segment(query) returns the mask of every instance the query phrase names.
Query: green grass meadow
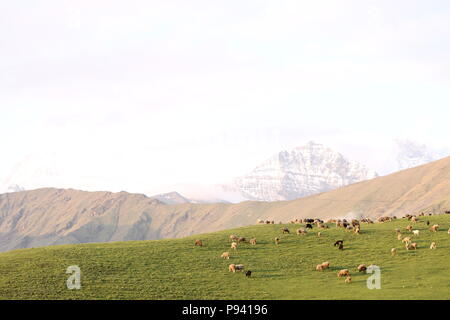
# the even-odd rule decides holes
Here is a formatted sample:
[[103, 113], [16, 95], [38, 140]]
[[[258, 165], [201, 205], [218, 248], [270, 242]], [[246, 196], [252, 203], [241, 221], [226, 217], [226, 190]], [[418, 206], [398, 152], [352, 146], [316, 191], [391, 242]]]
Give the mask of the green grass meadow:
[[[450, 215], [420, 217], [421, 222], [413, 223], [403, 219], [385, 223], [362, 224], [362, 233], [358, 235], [339, 229], [332, 225], [326, 230], [315, 229], [304, 236], [295, 235], [295, 230], [303, 225], [257, 225], [179, 239], [56, 246], [17, 250], [0, 254], [0, 299], [207, 299], [249, 299], [253, 300], [280, 299], [450, 299], [450, 235], [446, 233], [450, 226]], [[366, 280], [372, 275], [358, 272], [355, 268], [360, 264], [375, 264], [381, 268], [381, 289], [368, 290]], [[81, 290], [69, 290], [65, 284], [69, 276], [65, 270], [73, 264], [81, 268]], [[394, 228], [400, 228], [405, 236], [412, 236], [419, 246], [418, 251], [407, 251], [394, 232]], [[240, 244], [236, 252], [230, 248], [229, 234], [258, 239], [255, 247], [248, 243]], [[227, 266], [232, 263], [245, 265], [246, 270], [252, 270], [252, 278], [246, 278], [243, 272], [230, 273]], [[353, 282], [349, 284], [337, 276], [337, 271], [345, 268], [350, 270]], [[331, 268], [322, 272], [315, 270], [315, 266], [325, 261], [331, 262]], [[404, 229], [410, 223], [421, 232], [417, 238]], [[432, 224], [440, 224], [440, 230], [436, 233], [428, 232], [427, 219]], [[344, 239], [345, 250], [341, 251], [333, 246], [334, 241]], [[231, 260], [224, 260], [219, 257], [225, 250], [231, 253]], [[195, 239], [201, 239], [205, 247], [194, 247]], [[281, 234], [281, 227], [288, 227], [292, 234]], [[437, 243], [437, 250], [428, 249], [432, 240]], [[398, 251], [397, 256], [391, 256], [390, 250], [395, 247]], [[279, 246], [274, 244], [275, 236], [282, 240]], [[323, 234], [317, 238], [318, 230]]]

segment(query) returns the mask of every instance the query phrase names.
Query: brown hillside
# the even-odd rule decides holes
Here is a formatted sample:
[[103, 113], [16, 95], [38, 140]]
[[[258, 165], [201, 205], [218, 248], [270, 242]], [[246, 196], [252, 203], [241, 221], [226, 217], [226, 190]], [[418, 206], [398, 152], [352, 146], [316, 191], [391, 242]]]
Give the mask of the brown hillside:
[[450, 209], [450, 157], [432, 163], [345, 187], [332, 191], [309, 197], [286, 202], [245, 202], [237, 204], [184, 204], [168, 205], [140, 194], [101, 192], [88, 192], [69, 189], [41, 189], [0, 195], [0, 250], [59, 244], [154, 239], [183, 236], [252, 224], [258, 219], [271, 219], [277, 223], [295, 218], [315, 217], [326, 218], [330, 217], [361, 216], [374, 218], [384, 215], [393, 215], [402, 216], [407, 213], [418, 213], [422, 211], [440, 213]]

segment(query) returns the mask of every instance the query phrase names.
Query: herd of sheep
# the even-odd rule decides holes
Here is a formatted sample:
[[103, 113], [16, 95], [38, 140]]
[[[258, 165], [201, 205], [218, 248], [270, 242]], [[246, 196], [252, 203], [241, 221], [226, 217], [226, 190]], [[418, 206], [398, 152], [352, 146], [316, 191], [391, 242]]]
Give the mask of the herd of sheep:
[[[320, 219], [297, 219], [289, 221], [292, 224], [304, 224], [305, 228], [300, 228], [296, 230], [296, 234], [300, 236], [308, 234], [307, 229], [313, 229], [314, 226], [320, 229], [326, 229], [330, 228], [327, 224], [335, 224], [337, 228], [342, 228], [348, 232], [352, 232], [359, 235], [361, 231], [361, 223], [371, 224], [375, 222], [370, 219], [366, 218], [361, 220], [353, 219], [350, 222], [345, 219], [330, 219], [326, 223]], [[397, 240], [401, 241], [404, 245], [406, 250], [417, 250], [418, 244], [411, 239], [419, 236], [420, 231], [416, 229], [410, 224], [405, 228], [406, 232], [412, 234], [412, 236], [403, 236], [401, 230], [397, 228], [393, 231], [397, 234]], [[247, 238], [234, 235], [230, 235], [229, 239], [231, 243], [230, 249], [236, 250], [239, 244], [243, 242], [247, 242]], [[337, 274], [338, 278], [345, 277], [345, 283], [351, 283], [352, 279], [349, 269], [342, 269]], [[413, 224], [421, 222], [419, 216], [426, 216], [422, 213], [418, 216], [412, 215], [407, 215], [402, 218], [407, 219]], [[244, 271], [244, 265], [240, 264], [230, 264], [228, 270], [234, 273], [238, 271]], [[330, 262], [326, 261], [316, 266], [316, 271], [323, 271], [330, 268]], [[376, 220], [382, 223], [398, 219], [395, 217], [381, 217]], [[338, 240], [333, 244], [340, 250], [344, 250], [343, 240]], [[435, 224], [429, 227], [429, 232], [439, 232], [439, 225]], [[360, 264], [356, 269], [360, 272], [366, 272], [367, 268], [365, 264]], [[274, 221], [265, 220], [258, 220], [257, 224], [274, 224]], [[223, 252], [220, 257], [224, 259], [230, 259], [230, 252]], [[287, 227], [282, 227], [281, 234], [289, 234], [290, 232]], [[203, 240], [195, 240], [195, 246], [203, 246]], [[253, 238], [248, 240], [251, 245], [257, 245], [256, 238]], [[390, 252], [393, 257], [397, 254], [397, 248], [392, 248]], [[430, 249], [436, 249], [437, 245], [435, 241], [430, 244]], [[274, 241], [277, 246], [280, 244], [280, 239], [275, 236]], [[253, 271], [247, 270], [245, 276], [250, 277]], [[317, 236], [321, 237], [321, 232], [317, 232]], [[426, 225], [430, 225], [429, 221], [426, 221]], [[450, 228], [447, 233], [450, 235]]]

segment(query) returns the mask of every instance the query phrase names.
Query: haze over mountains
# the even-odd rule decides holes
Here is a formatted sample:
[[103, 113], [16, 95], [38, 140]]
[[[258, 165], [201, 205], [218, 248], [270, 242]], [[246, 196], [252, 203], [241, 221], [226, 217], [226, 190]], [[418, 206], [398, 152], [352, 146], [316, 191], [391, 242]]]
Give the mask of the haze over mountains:
[[390, 215], [416, 214], [421, 212], [442, 213], [450, 208], [450, 157], [383, 177], [379, 177], [308, 197], [289, 201], [266, 202], [256, 201], [248, 201], [236, 204], [196, 204], [192, 203], [166, 204], [157, 199], [153, 199], [141, 194], [101, 192], [91, 192], [50, 188], [4, 194], [0, 195], [0, 250], [4, 251], [12, 249], [59, 244], [154, 239], [184, 236], [242, 226], [255, 223], [257, 219], [268, 219], [277, 221], [288, 221], [294, 218], [317, 217], [321, 218], [340, 217], [376, 217]]
[[280, 152], [257, 167], [249, 174], [235, 180], [236, 188], [241, 191], [243, 197], [249, 200], [268, 201], [274, 201], [291, 200], [335, 189], [347, 185], [377, 177], [377, 173], [356, 162], [347, 160], [344, 156], [320, 144], [310, 141], [307, 145], [288, 151]]

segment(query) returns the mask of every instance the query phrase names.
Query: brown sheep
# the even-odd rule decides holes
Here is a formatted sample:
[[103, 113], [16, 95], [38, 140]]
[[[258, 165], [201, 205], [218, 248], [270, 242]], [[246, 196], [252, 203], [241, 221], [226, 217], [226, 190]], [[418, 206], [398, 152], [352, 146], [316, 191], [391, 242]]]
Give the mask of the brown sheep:
[[246, 242], [246, 238], [244, 237], [239, 237], [238, 239], [238, 243], [245, 242]]
[[352, 282], [352, 278], [349, 276], [347, 276], [345, 280], [345, 283], [351, 283]]
[[396, 248], [392, 248], [391, 251], [391, 255], [394, 256], [397, 254], [397, 249]]
[[231, 249], [237, 250], [235, 249], [237, 249], [237, 245], [239, 245], [235, 242], [232, 242], [231, 245]]
[[306, 230], [302, 228], [303, 229], [297, 229], [296, 231], [297, 235], [303, 235], [307, 234], [307, 231]]
[[418, 246], [417, 243], [407, 243], [405, 246], [406, 250], [417, 250]]
[[324, 262], [321, 264], [323, 269], [324, 270], [329, 268], [330, 266], [330, 262], [326, 261], [327, 262]]
[[430, 249], [436, 249], [436, 243], [434, 242], [432, 242], [430, 246]]
[[202, 248], [203, 244], [201, 240], [196, 240], [194, 245], [197, 246], [201, 246]]
[[413, 228], [411, 225], [408, 225], [406, 228], [406, 230], [411, 232]]
[[288, 228], [283, 228], [281, 229], [283, 234], [288, 233], [289, 235], [290, 232]]
[[340, 270], [337, 275], [338, 277], [349, 276], [350, 276], [350, 273], [348, 269], [342, 269], [344, 270]]
[[229, 252], [224, 252], [223, 254], [222, 252], [221, 258], [226, 259], [230, 259], [230, 255]]
[[256, 245], [256, 238], [252, 238], [251, 240], [250, 238], [250, 244], [252, 245]]
[[410, 237], [407, 237], [403, 238], [402, 242], [406, 244], [410, 243], [411, 242], [411, 238]]
[[400, 232], [397, 236], [397, 238], [399, 241], [402, 240], [402, 235]]
[[322, 264], [318, 264], [316, 267], [316, 270], [319, 271], [323, 271], [323, 269], [324, 269]]
[[432, 232], [437, 232], [439, 227], [440, 226], [436, 224], [434, 225], [430, 228], [431, 233]]
[[238, 236], [234, 235], [230, 235], [229, 237], [232, 242], [237, 241], [238, 240]]
[[367, 268], [364, 264], [360, 264], [357, 268], [359, 272], [363, 272], [367, 270]]
[[229, 272], [231, 272], [235, 273], [236, 271], [235, 264], [230, 264], [229, 267]]

